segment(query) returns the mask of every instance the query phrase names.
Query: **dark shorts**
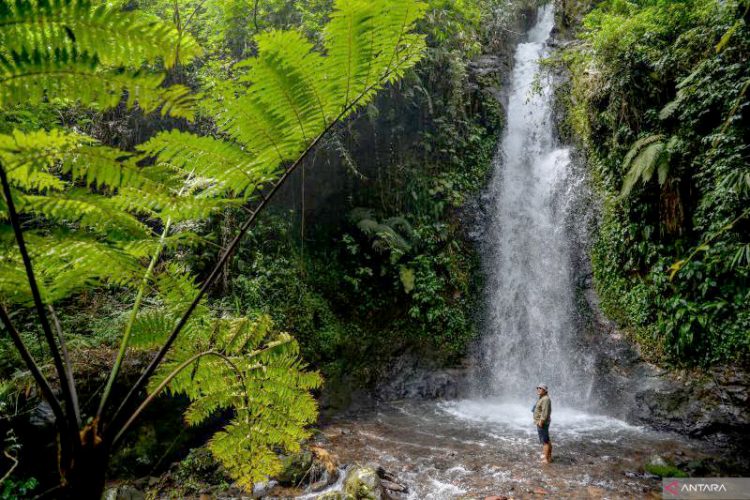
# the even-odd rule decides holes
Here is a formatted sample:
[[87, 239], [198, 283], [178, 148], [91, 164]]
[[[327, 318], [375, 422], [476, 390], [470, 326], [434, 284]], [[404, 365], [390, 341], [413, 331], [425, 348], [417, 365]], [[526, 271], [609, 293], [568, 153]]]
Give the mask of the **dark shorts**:
[[549, 430], [549, 422], [542, 427], [537, 427], [538, 435], [540, 444], [546, 444], [550, 443]]

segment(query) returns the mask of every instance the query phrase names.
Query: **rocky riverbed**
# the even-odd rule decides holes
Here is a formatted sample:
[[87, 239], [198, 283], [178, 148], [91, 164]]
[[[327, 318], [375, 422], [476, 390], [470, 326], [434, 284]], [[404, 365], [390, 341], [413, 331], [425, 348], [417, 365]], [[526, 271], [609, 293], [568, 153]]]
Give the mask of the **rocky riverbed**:
[[388, 471], [406, 491], [383, 490], [384, 497], [418, 499], [482, 498], [489, 496], [520, 498], [543, 496], [574, 498], [609, 498], [660, 497], [661, 481], [655, 473], [684, 473], [694, 475], [714, 475], [724, 471], [737, 471], [740, 465], [721, 458], [721, 451], [706, 441], [692, 440], [673, 433], [660, 432], [629, 424], [615, 418], [561, 408], [554, 413], [552, 431], [555, 461], [550, 465], [541, 465], [539, 454], [540, 450], [531, 420], [529, 409], [521, 405], [489, 400], [456, 400], [441, 402], [397, 402], [381, 404], [334, 420], [323, 430], [330, 450], [343, 463]]

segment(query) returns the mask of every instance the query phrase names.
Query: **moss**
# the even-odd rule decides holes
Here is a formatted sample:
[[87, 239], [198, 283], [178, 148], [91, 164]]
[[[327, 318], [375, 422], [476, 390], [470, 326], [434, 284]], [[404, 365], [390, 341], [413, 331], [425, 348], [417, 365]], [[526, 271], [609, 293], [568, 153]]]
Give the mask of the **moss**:
[[648, 464], [643, 468], [651, 474], [656, 475], [663, 478], [670, 477], [685, 478], [689, 475], [678, 468], [672, 465], [667, 464], [665, 465], [652, 464]]

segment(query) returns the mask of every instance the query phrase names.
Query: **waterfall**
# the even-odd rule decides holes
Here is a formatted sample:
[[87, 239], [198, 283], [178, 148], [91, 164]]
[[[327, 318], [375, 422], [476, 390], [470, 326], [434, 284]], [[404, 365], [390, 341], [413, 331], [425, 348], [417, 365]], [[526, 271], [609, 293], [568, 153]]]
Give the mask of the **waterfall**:
[[533, 396], [536, 384], [547, 383], [551, 393], [569, 403], [583, 401], [588, 386], [583, 377], [581, 348], [575, 346], [574, 299], [570, 238], [566, 227], [567, 211], [575, 194], [571, 172], [570, 151], [556, 144], [553, 128], [551, 82], [540, 74], [539, 61], [548, 54], [547, 42], [553, 27], [554, 13], [551, 4], [540, 8], [536, 25], [529, 30], [527, 42], [518, 45], [512, 74], [506, 128], [494, 165], [494, 173], [488, 188], [487, 225], [482, 244], [483, 263], [486, 275], [486, 313], [483, 324], [484, 334], [481, 349], [483, 375], [480, 381], [482, 392], [506, 400], [527, 400]]

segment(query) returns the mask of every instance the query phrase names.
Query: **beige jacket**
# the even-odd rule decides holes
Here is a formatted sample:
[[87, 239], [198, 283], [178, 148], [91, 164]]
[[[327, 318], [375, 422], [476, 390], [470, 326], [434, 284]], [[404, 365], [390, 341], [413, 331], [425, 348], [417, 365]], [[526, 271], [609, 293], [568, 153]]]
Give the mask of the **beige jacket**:
[[546, 394], [539, 398], [535, 406], [534, 411], [534, 420], [535, 424], [539, 426], [548, 425], [551, 419], [551, 401], [548, 395]]

